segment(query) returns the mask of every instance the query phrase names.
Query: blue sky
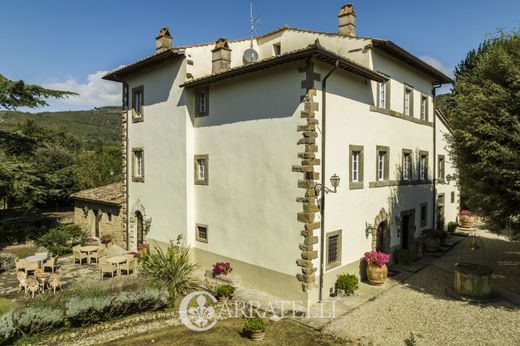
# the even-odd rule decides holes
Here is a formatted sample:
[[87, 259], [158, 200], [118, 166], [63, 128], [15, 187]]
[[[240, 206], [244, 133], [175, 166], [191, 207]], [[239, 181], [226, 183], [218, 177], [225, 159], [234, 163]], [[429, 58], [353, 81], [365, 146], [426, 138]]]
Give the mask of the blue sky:
[[[169, 26], [175, 45], [210, 42], [222, 36], [232, 39], [248, 37], [249, 0], [200, 1], [136, 1], [132, 0], [46, 1], [39, 0], [11, 1], [0, 1], [0, 73], [11, 79], [19, 79], [52, 87], [60, 87], [81, 92], [80, 97], [63, 101], [53, 101], [50, 107], [38, 110], [82, 109], [110, 104], [119, 105], [119, 85], [99, 80], [103, 73], [153, 53], [155, 36], [162, 26]], [[357, 17], [358, 35], [389, 39], [441, 69], [450, 72], [465, 55], [468, 50], [475, 47], [498, 28], [508, 31], [520, 26], [520, 0], [502, 0], [493, 2], [481, 0], [392, 1], [354, 1]], [[286, 24], [290, 26], [332, 32], [337, 31], [337, 14], [341, 5], [348, 1], [327, 0], [315, 1], [304, 0], [292, 1], [254, 0], [255, 15], [262, 15], [257, 30], [259, 35]]]

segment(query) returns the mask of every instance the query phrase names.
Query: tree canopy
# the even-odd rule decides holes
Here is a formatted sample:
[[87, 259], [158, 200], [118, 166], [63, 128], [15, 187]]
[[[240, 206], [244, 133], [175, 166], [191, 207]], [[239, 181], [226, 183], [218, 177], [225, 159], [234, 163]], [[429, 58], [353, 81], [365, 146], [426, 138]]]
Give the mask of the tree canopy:
[[509, 33], [499, 33], [496, 37], [486, 40], [478, 49], [470, 51], [465, 59], [458, 66], [455, 72], [455, 83], [451, 94], [445, 102], [445, 110], [454, 130], [453, 136], [449, 139], [451, 154], [459, 173], [458, 178], [466, 205], [484, 217], [490, 226], [496, 230], [511, 229], [516, 233], [520, 232], [520, 30]]
[[8, 79], [0, 74], [0, 107], [11, 110], [21, 107], [25, 107], [34, 108], [48, 105], [46, 98], [62, 98], [77, 94], [73, 92], [47, 89], [37, 85], [27, 84], [23, 80], [13, 81]]

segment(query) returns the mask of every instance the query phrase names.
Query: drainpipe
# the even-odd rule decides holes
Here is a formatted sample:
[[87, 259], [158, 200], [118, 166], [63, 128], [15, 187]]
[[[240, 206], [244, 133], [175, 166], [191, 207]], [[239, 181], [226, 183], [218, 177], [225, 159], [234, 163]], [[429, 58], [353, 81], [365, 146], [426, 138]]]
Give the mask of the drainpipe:
[[122, 95], [125, 100], [127, 102], [123, 104], [123, 109], [125, 116], [126, 127], [125, 128], [125, 143], [123, 144], [125, 148], [125, 160], [126, 160], [124, 176], [125, 202], [126, 204], [125, 226], [126, 238], [126, 249], [129, 250], [129, 197], [128, 164], [128, 143], [129, 121], [128, 112], [129, 108], [128, 105], [129, 101], [128, 97], [129, 97], [128, 83], [123, 82], [123, 90], [126, 90], [126, 95]]
[[436, 118], [435, 109], [436, 111], [435, 103], [436, 89], [441, 87], [441, 84], [434, 84], [432, 89], [433, 105], [433, 171], [432, 183], [433, 185], [432, 208], [433, 208], [432, 213], [432, 229], [437, 229], [435, 224], [436, 220], [436, 212], [437, 194], [436, 183], [437, 167], [438, 161], [437, 163], [436, 146]]
[[319, 302], [323, 303], [323, 286], [324, 264], [324, 251], [325, 247], [324, 243], [325, 235], [325, 193], [326, 195], [325, 186], [325, 176], [326, 138], [326, 84], [327, 80], [331, 75], [339, 66], [339, 60], [336, 60], [335, 66], [329, 71], [322, 81], [322, 119], [321, 144], [322, 148], [321, 165], [321, 172], [320, 207], [320, 216], [321, 220], [320, 235], [320, 270], [319, 293]]

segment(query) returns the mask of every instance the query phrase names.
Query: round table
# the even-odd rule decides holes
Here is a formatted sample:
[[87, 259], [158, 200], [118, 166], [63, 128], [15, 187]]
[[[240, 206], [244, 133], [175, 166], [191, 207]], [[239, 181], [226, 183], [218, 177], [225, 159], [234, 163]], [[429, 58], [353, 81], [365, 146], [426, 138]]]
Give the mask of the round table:
[[80, 246], [80, 251], [83, 252], [87, 253], [88, 258], [88, 262], [90, 265], [91, 261], [91, 253], [93, 252], [97, 252], [98, 250], [98, 246], [82, 246], [81, 248]]
[[115, 256], [113, 257], [107, 258], [107, 262], [112, 264], [116, 264], [117, 268], [117, 274], [120, 275], [121, 275], [121, 273], [120, 264], [125, 263], [127, 260], [128, 259], [124, 256]]
[[25, 261], [28, 262], [40, 262], [40, 268], [44, 269], [43, 268], [43, 263], [47, 258], [47, 256], [39, 255], [33, 255], [25, 258]]
[[42, 291], [44, 294], [45, 290], [45, 286], [48, 278], [49, 278], [51, 274], [50, 273], [42, 272], [37, 272], [36, 271], [35, 276], [42, 284]]

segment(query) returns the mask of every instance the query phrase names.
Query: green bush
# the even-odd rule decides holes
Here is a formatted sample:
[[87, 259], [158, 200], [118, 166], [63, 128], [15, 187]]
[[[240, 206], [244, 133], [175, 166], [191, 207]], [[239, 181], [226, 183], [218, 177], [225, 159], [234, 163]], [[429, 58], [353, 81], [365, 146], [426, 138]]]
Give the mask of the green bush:
[[394, 263], [399, 264], [403, 264], [405, 265], [410, 264], [412, 259], [409, 251], [404, 249], [398, 249], [394, 250], [393, 255]]
[[247, 333], [258, 332], [262, 332], [266, 330], [267, 325], [265, 321], [259, 317], [251, 317], [253, 318], [248, 318], [244, 324], [244, 326], [243, 331]]
[[64, 315], [62, 311], [58, 309], [28, 306], [17, 310], [15, 310], [3, 315], [0, 319], [0, 335], [3, 339], [4, 343], [17, 337], [23, 335], [33, 335], [52, 331], [63, 326]]
[[163, 251], [160, 247], [155, 246], [154, 251], [151, 251], [140, 259], [141, 268], [141, 272], [149, 281], [153, 285], [167, 289], [169, 293], [172, 304], [179, 295], [184, 295], [190, 292], [199, 285], [199, 281], [192, 275], [197, 266], [191, 261], [189, 248], [171, 243], [167, 249]]
[[42, 246], [46, 248], [54, 255], [61, 256], [71, 252], [71, 243], [84, 243], [86, 239], [86, 236], [78, 226], [74, 225], [61, 225], [57, 227], [52, 229], [51, 229], [45, 234], [41, 236], [37, 239], [37, 245]]
[[12, 268], [15, 266], [15, 262], [16, 256], [10, 253], [0, 253], [0, 272], [11, 269]]
[[217, 297], [224, 297], [231, 298], [235, 292], [236, 288], [230, 285], [222, 285], [217, 288], [216, 293]]
[[335, 290], [343, 290], [347, 296], [352, 295], [359, 287], [359, 280], [357, 276], [350, 274], [341, 274], [337, 276], [337, 279], [335, 285]]
[[458, 223], [456, 222], [449, 222], [448, 225], [448, 232], [450, 233], [454, 233], [456, 230], [458, 226]]

